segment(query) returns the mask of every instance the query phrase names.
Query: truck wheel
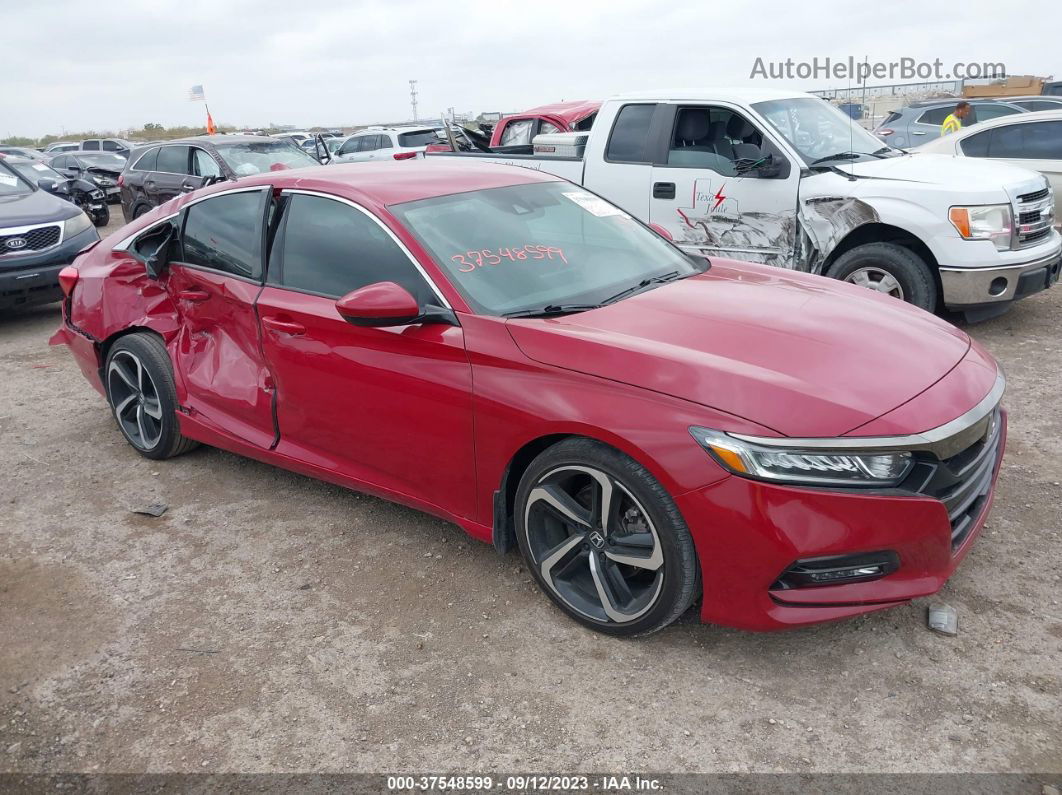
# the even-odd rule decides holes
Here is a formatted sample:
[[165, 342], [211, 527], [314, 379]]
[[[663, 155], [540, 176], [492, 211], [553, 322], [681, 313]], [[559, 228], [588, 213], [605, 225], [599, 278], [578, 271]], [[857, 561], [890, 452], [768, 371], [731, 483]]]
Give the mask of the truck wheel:
[[829, 268], [825, 275], [881, 292], [911, 303], [927, 311], [933, 312], [936, 307], [938, 290], [930, 268], [922, 258], [908, 249], [892, 243], [877, 242], [860, 245], [841, 255]]

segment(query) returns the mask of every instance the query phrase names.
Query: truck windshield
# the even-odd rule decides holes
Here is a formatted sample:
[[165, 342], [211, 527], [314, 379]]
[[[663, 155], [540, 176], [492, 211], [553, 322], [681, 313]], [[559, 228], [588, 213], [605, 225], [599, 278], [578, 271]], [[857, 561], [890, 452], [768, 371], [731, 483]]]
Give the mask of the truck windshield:
[[693, 260], [621, 210], [589, 192], [567, 182], [545, 182], [474, 191], [394, 205], [389, 208], [422, 243], [476, 313], [496, 315], [547, 314], [587, 309], [656, 284], [700, 272], [708, 266], [705, 260]]
[[752, 107], [798, 152], [807, 165], [836, 154], [845, 154], [847, 160], [864, 159], [890, 151], [881, 141], [862, 128], [859, 124], [826, 101], [815, 97], [798, 97], [753, 103]]

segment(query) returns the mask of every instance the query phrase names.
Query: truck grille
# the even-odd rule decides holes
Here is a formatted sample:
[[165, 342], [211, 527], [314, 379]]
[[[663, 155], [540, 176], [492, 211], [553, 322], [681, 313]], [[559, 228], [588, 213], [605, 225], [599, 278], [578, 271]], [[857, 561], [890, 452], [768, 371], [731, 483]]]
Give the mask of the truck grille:
[[41, 251], [55, 245], [60, 241], [61, 233], [61, 224], [48, 224], [22, 228], [16, 233], [9, 229], [0, 230], [0, 256], [10, 256], [28, 252]]
[[1018, 195], [1015, 216], [1017, 220], [1014, 233], [1012, 248], [1023, 248], [1035, 245], [1050, 235], [1054, 219], [1054, 201], [1050, 189], [1046, 187], [1037, 191]]
[[952, 551], [956, 552], [966, 539], [987, 504], [994, 476], [998, 468], [1002, 425], [998, 406], [987, 419], [985, 432], [979, 439], [962, 451], [946, 459], [922, 459], [907, 480], [921, 483], [914, 487], [919, 493], [939, 499], [947, 509], [952, 529]]

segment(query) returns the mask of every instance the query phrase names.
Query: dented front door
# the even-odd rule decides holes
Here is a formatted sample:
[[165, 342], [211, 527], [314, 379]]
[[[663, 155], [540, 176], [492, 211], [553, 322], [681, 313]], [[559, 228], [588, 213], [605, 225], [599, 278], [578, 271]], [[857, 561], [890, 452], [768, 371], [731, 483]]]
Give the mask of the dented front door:
[[180, 331], [172, 346], [176, 373], [183, 385], [184, 407], [198, 422], [267, 450], [275, 441], [272, 382], [262, 355], [254, 303], [262, 287], [262, 226], [272, 191], [267, 187], [226, 192], [189, 205], [182, 214], [180, 259], [170, 263], [166, 284], [179, 313]]
[[[652, 167], [650, 206], [650, 221], [666, 229], [677, 244], [688, 251], [793, 268], [797, 235], [796, 209], [800, 170], [782, 160], [786, 157], [767, 132], [740, 109], [720, 104], [677, 103], [674, 110], [667, 148]], [[774, 176], [764, 177], [756, 170], [741, 170], [738, 157], [752, 154], [758, 160], [771, 153], [776, 166], [789, 165]], [[706, 123], [688, 124], [683, 115], [702, 115]], [[730, 121], [736, 116], [745, 122], [744, 130]], [[751, 143], [739, 148], [743, 139]]]

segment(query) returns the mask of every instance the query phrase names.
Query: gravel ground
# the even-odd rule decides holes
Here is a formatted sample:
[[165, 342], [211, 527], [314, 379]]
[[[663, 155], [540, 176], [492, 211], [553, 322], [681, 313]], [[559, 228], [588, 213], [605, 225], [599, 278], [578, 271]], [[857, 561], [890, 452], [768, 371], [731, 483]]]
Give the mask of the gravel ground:
[[[1022, 302], [1004, 317], [970, 329], [1001, 361], [1009, 374], [1010, 441], [990, 526], [941, 596], [959, 611], [960, 635], [947, 639], [925, 629], [927, 599], [857, 620], [780, 634], [758, 635], [700, 625], [692, 613], [648, 640], [618, 641], [595, 634], [564, 618], [533, 585], [516, 554], [503, 558], [450, 525], [414, 511], [207, 448], [166, 463], [147, 462], [122, 440], [101, 398], [85, 383], [67, 352], [45, 344], [60, 318], [56, 305], [0, 316], [0, 739], [0, 772], [652, 770], [656, 771], [987, 771], [1062, 772], [1062, 540], [1060, 534], [1062, 439], [1057, 401], [1062, 383], [1062, 288]], [[159, 519], [129, 510], [159, 500], [170, 507]]]

